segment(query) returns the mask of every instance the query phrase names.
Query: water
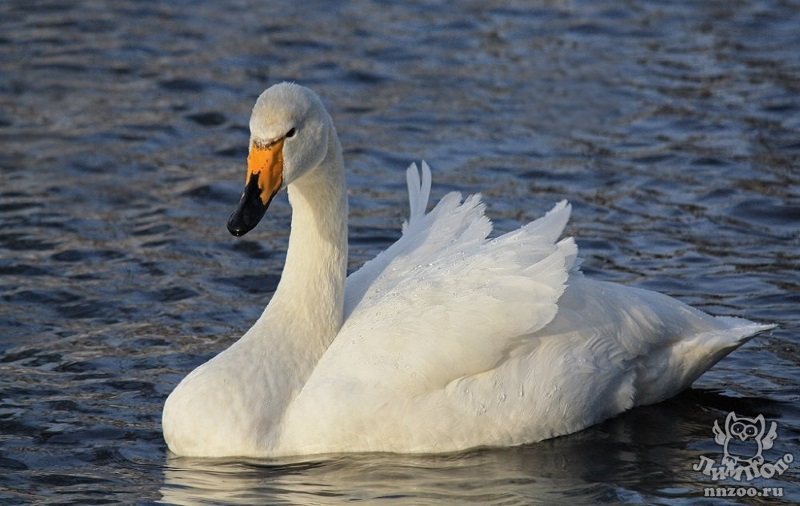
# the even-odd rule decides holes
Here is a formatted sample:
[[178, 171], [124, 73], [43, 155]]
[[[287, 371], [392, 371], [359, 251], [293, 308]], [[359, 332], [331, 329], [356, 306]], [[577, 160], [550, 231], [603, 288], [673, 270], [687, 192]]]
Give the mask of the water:
[[[722, 458], [710, 428], [729, 412], [763, 416], [779, 425], [775, 447], [764, 454], [770, 463], [788, 452], [798, 459], [783, 475], [753, 480], [748, 486], [783, 488], [783, 499], [759, 499], [765, 505], [800, 501], [800, 428], [798, 354], [800, 283], [800, 4], [782, 1], [692, 2], [543, 2], [535, 9], [511, 2], [432, 3], [404, 2], [269, 2], [11, 1], [0, 3], [0, 491], [3, 504], [178, 503], [496, 503], [691, 503], [716, 483], [693, 468], [701, 455]], [[285, 196], [276, 200], [261, 227], [243, 239], [230, 238], [224, 225], [242, 189], [249, 111], [257, 95], [270, 84], [289, 79], [312, 87], [322, 95], [337, 123], [349, 168], [352, 268], [395, 241], [406, 206], [403, 171], [409, 162], [425, 158], [434, 168], [434, 198], [452, 190], [483, 192], [498, 231], [514, 229], [566, 196], [575, 206], [569, 233], [577, 237], [588, 275], [665, 292], [714, 314], [736, 315], [781, 325], [727, 358], [697, 382], [694, 389], [658, 406], [639, 409], [577, 434], [519, 448], [436, 456], [353, 455], [259, 461], [210, 461], [170, 458], [161, 437], [159, 418], [164, 398], [184, 374], [239, 337], [260, 313], [276, 285], [285, 254], [289, 210]]]

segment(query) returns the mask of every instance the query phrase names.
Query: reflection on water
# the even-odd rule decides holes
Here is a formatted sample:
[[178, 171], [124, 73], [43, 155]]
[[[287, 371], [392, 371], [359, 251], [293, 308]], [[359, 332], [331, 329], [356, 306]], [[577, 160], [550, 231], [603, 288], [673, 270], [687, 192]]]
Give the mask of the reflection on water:
[[[173, 504], [196, 504], [210, 501], [229, 504], [284, 503], [336, 504], [344, 500], [377, 501], [392, 503], [474, 502], [485, 503], [551, 501], [560, 498], [559, 490], [568, 490], [588, 499], [599, 500], [616, 492], [609, 486], [588, 482], [570, 474], [580, 470], [581, 466], [568, 463], [564, 454], [558, 468], [549, 459], [557, 455], [516, 450], [478, 451], [450, 456], [345, 455], [295, 463], [227, 462], [188, 461], [182, 458], [170, 463], [165, 471], [164, 501]], [[557, 469], [554, 476], [542, 475], [536, 463], [544, 463], [544, 469]]]
[[[3, 504], [122, 502], [326, 503], [339, 501], [540, 503], [691, 502], [710, 481], [690, 468], [699, 454], [719, 456], [710, 426], [728, 412], [764, 416], [779, 423], [776, 452], [800, 454], [798, 349], [800, 289], [800, 89], [800, 5], [776, 0], [744, 0], [736, 2], [547, 2], [535, 7], [494, 2], [427, 3], [339, 2], [88, 2], [11, 0], [0, 3], [0, 484]], [[234, 341], [260, 313], [278, 281], [286, 246], [289, 212], [285, 197], [278, 198], [254, 237], [233, 240], [223, 226], [241, 191], [249, 109], [264, 87], [286, 78], [313, 87], [323, 96], [337, 123], [349, 168], [352, 269], [394, 241], [406, 208], [403, 169], [424, 157], [434, 169], [434, 198], [448, 191], [483, 192], [498, 231], [509, 230], [540, 215], [562, 197], [575, 204], [568, 232], [578, 239], [587, 275], [663, 291], [715, 314], [738, 315], [781, 326], [731, 355], [696, 383], [697, 389], [664, 404], [636, 411], [576, 435], [517, 449], [483, 450], [439, 457], [356, 455], [294, 460], [217, 462], [167, 458], [158, 422], [164, 397], [186, 372]], [[800, 465], [781, 476], [752, 484], [784, 487], [784, 504], [800, 498]]]

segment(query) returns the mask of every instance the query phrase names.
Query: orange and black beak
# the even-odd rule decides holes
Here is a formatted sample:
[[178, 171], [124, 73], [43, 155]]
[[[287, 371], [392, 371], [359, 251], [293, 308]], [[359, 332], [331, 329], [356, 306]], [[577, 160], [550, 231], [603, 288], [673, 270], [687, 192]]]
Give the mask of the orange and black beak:
[[254, 228], [259, 222], [265, 213], [270, 203], [281, 187], [283, 179], [283, 146], [285, 138], [280, 139], [267, 145], [252, 142], [248, 158], [246, 185], [237, 208], [230, 217], [227, 224], [228, 231], [235, 236], [242, 236]]

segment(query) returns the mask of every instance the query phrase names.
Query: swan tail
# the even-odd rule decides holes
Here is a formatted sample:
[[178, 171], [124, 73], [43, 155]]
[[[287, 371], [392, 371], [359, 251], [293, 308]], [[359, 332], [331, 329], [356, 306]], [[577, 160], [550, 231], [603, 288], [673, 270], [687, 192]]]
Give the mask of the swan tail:
[[718, 316], [714, 319], [729, 326], [727, 334], [731, 346], [735, 348], [746, 342], [760, 333], [777, 328], [776, 324], [759, 324], [743, 318], [727, 316]]
[[742, 318], [730, 317], [711, 317], [711, 324], [716, 327], [653, 352], [644, 359], [640, 376], [636, 380], [636, 405], [645, 405], [659, 402], [674, 395], [688, 387], [706, 371], [732, 352], [760, 333], [773, 329], [776, 325], [755, 323]]

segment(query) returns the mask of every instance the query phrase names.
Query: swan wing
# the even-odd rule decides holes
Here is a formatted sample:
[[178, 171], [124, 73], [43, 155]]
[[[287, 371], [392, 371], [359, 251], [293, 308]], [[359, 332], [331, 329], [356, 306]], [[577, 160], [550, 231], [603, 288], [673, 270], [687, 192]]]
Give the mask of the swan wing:
[[359, 354], [369, 354], [362, 358], [378, 368], [389, 366], [419, 371], [419, 388], [439, 387], [454, 378], [495, 367], [519, 342], [516, 338], [539, 330], [552, 320], [558, 311], [557, 301], [564, 290], [569, 271], [574, 266], [577, 249], [571, 238], [556, 242], [569, 218], [570, 206], [562, 201], [543, 217], [517, 230], [490, 240], [491, 224], [477, 194], [463, 201], [458, 193], [447, 194], [430, 213], [425, 214], [431, 181], [429, 167], [423, 163], [421, 180], [414, 164], [407, 171], [411, 212], [400, 240], [348, 278], [346, 297], [351, 297], [343, 327], [326, 356], [344, 356], [351, 360]]
[[[429, 169], [423, 164], [421, 181], [413, 165], [408, 174], [412, 210], [401, 239], [347, 279], [346, 292], [349, 302], [346, 319], [340, 331], [285, 415], [281, 440], [287, 453], [335, 450], [338, 438], [332, 436], [355, 420], [364, 420], [383, 407], [394, 413], [419, 406], [420, 399], [436, 400], [435, 392], [444, 392], [463, 378], [492, 371], [512, 357], [530, 352], [530, 336], [551, 322], [558, 312], [558, 300], [574, 267], [578, 249], [571, 238], [557, 240], [569, 218], [570, 205], [562, 201], [541, 218], [517, 230], [489, 240], [491, 228], [478, 195], [462, 200], [457, 193], [448, 194], [428, 213], [424, 212], [430, 185]], [[354, 426], [344, 431], [349, 433], [341, 448], [360, 448], [352, 439]], [[381, 448], [380, 444], [371, 439], [363, 448]], [[370, 428], [371, 438], [382, 432]]]

